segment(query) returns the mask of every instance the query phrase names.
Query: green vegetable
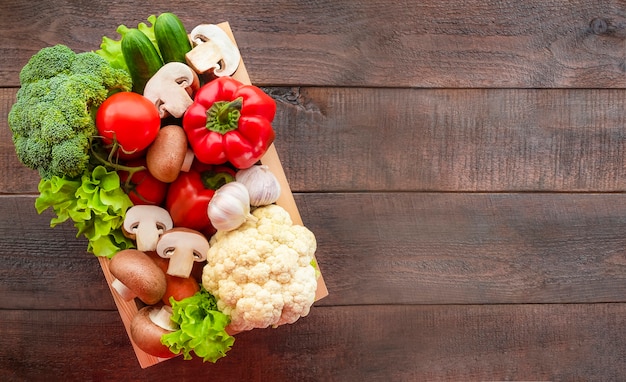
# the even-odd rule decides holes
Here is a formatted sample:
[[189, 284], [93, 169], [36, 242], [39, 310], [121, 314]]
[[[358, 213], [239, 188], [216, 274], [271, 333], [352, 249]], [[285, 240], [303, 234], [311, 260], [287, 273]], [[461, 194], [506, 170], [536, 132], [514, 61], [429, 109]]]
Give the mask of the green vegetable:
[[48, 179], [41, 179], [38, 186], [40, 194], [35, 201], [35, 206], [39, 214], [51, 207], [57, 216], [51, 219], [50, 226], [53, 227], [70, 219], [74, 222], [74, 226], [78, 229], [77, 236], [84, 235], [88, 240], [88, 251], [98, 256], [111, 257], [120, 250], [134, 247], [133, 241], [125, 237], [121, 228], [123, 223], [126, 211], [132, 206], [132, 202], [120, 187], [120, 179], [116, 172], [107, 170], [104, 166], [96, 166], [92, 172], [87, 172], [78, 178], [71, 178], [54, 176]]
[[[104, 36], [100, 45], [100, 49], [95, 51], [95, 53], [106, 59], [114, 68], [128, 70], [121, 48], [121, 38], [117, 40]], [[137, 28], [145, 34], [150, 39], [154, 46], [158, 49], [154, 32], [154, 26], [156, 19], [156, 15], [152, 15], [147, 18], [150, 25], [143, 23], [139, 23]], [[122, 37], [129, 28], [124, 25], [119, 25], [116, 31], [117, 31]]]
[[133, 91], [142, 94], [146, 82], [163, 66], [163, 62], [156, 39], [154, 27], [157, 17], [153, 15], [147, 18], [150, 25], [143, 23], [139, 23], [137, 28], [130, 28], [124, 25], [120, 25], [116, 30], [121, 36], [121, 40], [114, 40], [108, 37], [103, 37], [101, 45], [101, 49], [94, 52], [103, 57], [115, 67], [124, 69], [131, 75], [133, 83]]
[[208, 361], [215, 362], [226, 355], [236, 340], [225, 331], [226, 326], [230, 323], [229, 317], [217, 310], [216, 298], [202, 288], [201, 290], [192, 296], [185, 298], [180, 301], [170, 298], [173, 313], [170, 319], [179, 326], [179, 330], [161, 336], [161, 342], [168, 347], [175, 354], [183, 353], [185, 361], [191, 359], [192, 351], [205, 362]]
[[190, 41], [184, 26], [180, 19], [174, 14], [166, 11], [158, 16], [154, 24], [154, 31], [158, 47], [160, 51], [164, 63], [173, 62], [179, 62], [186, 63], [185, 55], [192, 49]]
[[157, 49], [146, 35], [138, 29], [134, 28], [129, 28], [123, 32], [121, 47], [124, 58], [133, 82], [133, 91], [142, 95], [146, 82], [164, 65]]
[[77, 177], [87, 169], [89, 162], [89, 139], [97, 133], [94, 120], [95, 109], [113, 92], [130, 90], [131, 79], [127, 72], [112, 67], [106, 60], [92, 52], [76, 53], [64, 45], [56, 45], [42, 49], [32, 57], [19, 73], [21, 86], [17, 93], [16, 102], [12, 107], [8, 116], [9, 125], [18, 158], [27, 167], [38, 170], [43, 180], [55, 176]]

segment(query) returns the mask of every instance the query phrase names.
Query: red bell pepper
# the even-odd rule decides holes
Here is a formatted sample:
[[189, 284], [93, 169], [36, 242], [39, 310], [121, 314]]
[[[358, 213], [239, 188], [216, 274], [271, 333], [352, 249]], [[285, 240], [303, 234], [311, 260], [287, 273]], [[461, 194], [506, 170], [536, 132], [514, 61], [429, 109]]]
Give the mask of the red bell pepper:
[[276, 112], [276, 102], [259, 88], [252, 85], [246, 85], [230, 77], [221, 77], [205, 84], [197, 92], [194, 98], [194, 102], [185, 113], [182, 123], [190, 144], [198, 161], [209, 164], [221, 164], [229, 162], [237, 168], [241, 169], [250, 167], [260, 159], [274, 140], [275, 134], [271, 124]]
[[172, 218], [175, 227], [183, 227], [196, 230], [202, 233], [209, 238], [216, 232], [208, 217], [207, 209], [210, 201], [218, 188], [228, 182], [235, 180], [235, 170], [226, 166], [216, 166], [195, 162], [188, 172], [181, 172], [175, 181], [170, 184], [165, 203], [165, 206]]

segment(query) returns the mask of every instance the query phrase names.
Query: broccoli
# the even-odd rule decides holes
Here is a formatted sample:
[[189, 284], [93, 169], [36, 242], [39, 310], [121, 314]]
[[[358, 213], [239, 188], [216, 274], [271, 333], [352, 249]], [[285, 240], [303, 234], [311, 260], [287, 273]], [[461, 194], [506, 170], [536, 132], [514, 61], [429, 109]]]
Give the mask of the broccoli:
[[16, 100], [9, 113], [8, 120], [18, 158], [27, 167], [38, 170], [43, 179], [48, 179], [54, 176], [76, 177], [88, 170], [90, 161], [89, 144], [91, 137], [97, 134], [94, 116], [98, 106], [111, 94], [117, 91], [130, 91], [132, 83], [129, 73], [124, 70], [114, 68], [104, 59], [93, 52], [76, 53], [66, 46], [61, 44], [43, 48], [32, 57], [20, 72], [20, 88], [17, 93]]

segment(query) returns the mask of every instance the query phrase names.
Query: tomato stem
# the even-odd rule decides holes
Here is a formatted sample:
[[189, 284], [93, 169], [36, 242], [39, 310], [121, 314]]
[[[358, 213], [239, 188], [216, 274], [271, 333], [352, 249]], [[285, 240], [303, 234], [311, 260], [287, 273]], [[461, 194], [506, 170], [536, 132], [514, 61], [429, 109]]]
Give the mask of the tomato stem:
[[107, 158], [99, 154], [101, 146], [95, 144], [93, 139], [91, 139], [91, 154], [95, 159], [106, 167], [108, 167], [117, 171], [125, 171], [129, 174], [123, 187], [127, 189], [131, 186], [131, 179], [134, 174], [147, 168], [144, 166], [127, 166], [117, 163], [112, 159], [120, 146], [115, 140]]

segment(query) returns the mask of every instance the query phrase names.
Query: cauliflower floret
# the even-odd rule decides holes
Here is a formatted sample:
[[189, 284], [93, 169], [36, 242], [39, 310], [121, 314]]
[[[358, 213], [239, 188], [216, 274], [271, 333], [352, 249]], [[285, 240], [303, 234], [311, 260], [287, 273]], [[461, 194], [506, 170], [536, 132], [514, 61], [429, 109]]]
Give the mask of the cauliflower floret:
[[215, 296], [219, 310], [231, 317], [231, 330], [242, 331], [291, 323], [308, 314], [314, 301], [317, 287], [317, 278], [315, 269], [311, 264], [317, 246], [314, 234], [304, 226], [294, 225], [287, 211], [277, 205], [268, 205], [254, 210], [253, 214], [258, 220], [245, 222], [241, 227], [231, 231], [218, 231], [211, 239], [206, 264], [203, 270], [202, 282], [205, 289]]

